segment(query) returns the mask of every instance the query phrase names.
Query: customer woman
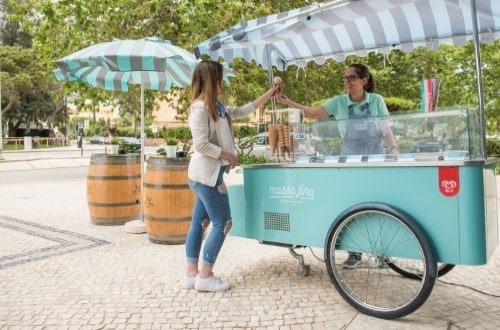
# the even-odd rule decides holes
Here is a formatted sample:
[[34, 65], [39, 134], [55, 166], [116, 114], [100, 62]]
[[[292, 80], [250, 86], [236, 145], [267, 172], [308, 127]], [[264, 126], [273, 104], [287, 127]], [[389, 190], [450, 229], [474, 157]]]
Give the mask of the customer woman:
[[[231, 123], [233, 119], [244, 117], [256, 110], [259, 106], [274, 95], [277, 87], [272, 88], [255, 100], [241, 107], [227, 107], [218, 100], [223, 88], [223, 67], [219, 62], [208, 60], [202, 60], [196, 67], [193, 73], [191, 88], [192, 98], [191, 105], [189, 109], [189, 126], [192, 134], [194, 151], [188, 167], [188, 182], [191, 188], [196, 194], [196, 199], [193, 210], [191, 225], [187, 234], [185, 247], [187, 264], [182, 286], [187, 289], [194, 288], [199, 291], [224, 291], [230, 289], [230, 283], [214, 275], [213, 268], [226, 236], [231, 227], [231, 216], [226, 186], [223, 180], [223, 174], [238, 165], [233, 139]], [[212, 228], [205, 242], [201, 256], [200, 254], [204, 230], [208, 224], [206, 219], [210, 219]]]
[[[310, 107], [292, 101], [282, 93], [278, 92], [276, 97], [279, 102], [303, 111], [305, 115], [316, 118], [333, 117], [338, 120], [349, 119], [361, 119], [359, 120], [347, 120], [339, 123], [339, 131], [343, 139], [341, 153], [343, 155], [359, 155], [380, 154], [384, 152], [381, 142], [383, 138], [390, 154], [394, 157], [399, 157], [399, 152], [392, 131], [387, 121], [383, 120], [374, 121], [372, 117], [388, 117], [389, 113], [382, 97], [378, 94], [374, 93], [375, 83], [372, 76], [367, 67], [362, 64], [356, 63], [348, 66], [343, 77], [346, 94], [338, 95], [327, 100], [323, 105], [316, 107]], [[356, 268], [361, 262], [361, 254], [355, 253], [349, 253], [349, 258], [342, 264], [346, 268]]]

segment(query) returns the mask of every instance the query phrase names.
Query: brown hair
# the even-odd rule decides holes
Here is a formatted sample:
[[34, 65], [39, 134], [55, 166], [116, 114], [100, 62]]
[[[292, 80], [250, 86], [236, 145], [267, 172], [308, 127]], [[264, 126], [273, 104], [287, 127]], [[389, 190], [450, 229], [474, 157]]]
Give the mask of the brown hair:
[[367, 82], [364, 87], [365, 92], [373, 93], [375, 89], [375, 82], [371, 74], [366, 66], [362, 64], [358, 63], [354, 63], [349, 65], [350, 68], [354, 68], [357, 74], [362, 78], [368, 78]]
[[209, 115], [213, 120], [217, 121], [219, 117], [216, 105], [223, 79], [223, 66], [218, 62], [210, 60], [203, 60], [197, 64], [193, 73], [191, 86], [192, 102], [199, 99], [205, 102]]

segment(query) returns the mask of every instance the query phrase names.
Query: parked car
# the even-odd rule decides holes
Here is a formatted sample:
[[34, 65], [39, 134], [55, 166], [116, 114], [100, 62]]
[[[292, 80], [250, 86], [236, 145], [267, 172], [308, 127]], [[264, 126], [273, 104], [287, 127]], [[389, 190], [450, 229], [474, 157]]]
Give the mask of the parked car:
[[93, 145], [99, 145], [110, 144], [110, 140], [102, 136], [94, 136], [89, 139], [89, 143]]
[[236, 143], [236, 147], [238, 152], [250, 155], [259, 156], [263, 156], [267, 157], [271, 156], [271, 149], [269, 144], [268, 133], [264, 132], [256, 135], [242, 138]]
[[414, 150], [416, 153], [427, 152], [442, 152], [446, 150], [447, 144], [441, 141], [433, 140], [427, 139], [429, 140], [421, 140], [416, 142], [414, 146]]

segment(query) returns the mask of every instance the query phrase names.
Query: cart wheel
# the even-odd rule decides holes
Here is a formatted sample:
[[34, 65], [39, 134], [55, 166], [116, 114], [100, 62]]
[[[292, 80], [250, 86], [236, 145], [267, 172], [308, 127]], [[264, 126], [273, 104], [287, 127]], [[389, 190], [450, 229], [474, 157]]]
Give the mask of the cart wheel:
[[[421, 271], [422, 267], [417, 260], [411, 260], [405, 264], [401, 264], [402, 260], [399, 260], [399, 263], [393, 262], [392, 260], [388, 260], [387, 265], [393, 270], [403, 276], [409, 278], [418, 280], [422, 278], [422, 273]], [[453, 269], [456, 265], [452, 264], [438, 263], [437, 268], [437, 276], [439, 277], [443, 276]]]
[[[433, 249], [425, 233], [414, 219], [399, 209], [382, 203], [369, 203], [355, 206], [347, 210], [336, 219], [329, 231], [325, 244], [325, 257], [327, 269], [331, 280], [336, 289], [347, 302], [363, 313], [372, 316], [385, 319], [390, 319], [402, 317], [411, 313], [417, 309], [426, 301], [432, 290], [437, 274], [437, 269]], [[387, 266], [388, 262], [400, 264], [418, 259], [422, 276], [418, 281], [400, 276]], [[361, 264], [355, 268], [344, 268], [343, 263], [348, 257], [348, 251], [361, 253]]]

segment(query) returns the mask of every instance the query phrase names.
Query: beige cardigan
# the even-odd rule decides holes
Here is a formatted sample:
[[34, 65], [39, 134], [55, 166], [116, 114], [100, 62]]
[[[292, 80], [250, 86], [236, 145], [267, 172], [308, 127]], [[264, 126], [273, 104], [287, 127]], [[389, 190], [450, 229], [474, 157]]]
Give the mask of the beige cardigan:
[[[188, 170], [188, 178], [193, 181], [201, 183], [210, 186], [215, 186], [220, 167], [224, 165], [223, 160], [219, 158], [222, 150], [222, 141], [230, 135], [231, 142], [233, 137], [227, 121], [221, 118], [215, 121], [210, 118], [204, 102], [200, 101], [195, 101], [191, 106], [189, 112], [189, 126], [191, 131], [193, 142], [194, 152], [190, 160]], [[231, 117], [231, 119], [244, 118], [255, 110], [254, 106], [251, 102], [241, 107], [226, 107], [226, 111]], [[232, 151], [235, 155], [234, 145], [231, 145]]]

